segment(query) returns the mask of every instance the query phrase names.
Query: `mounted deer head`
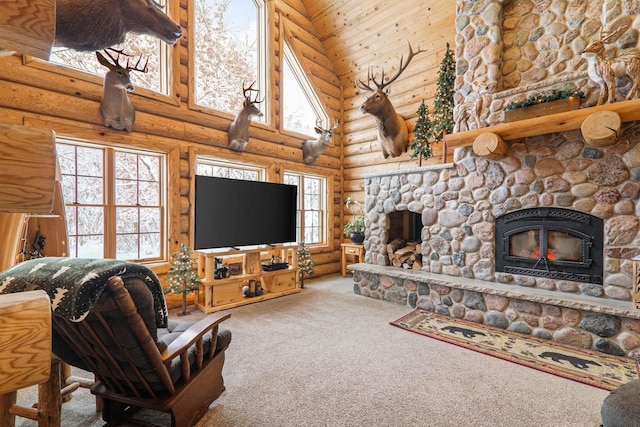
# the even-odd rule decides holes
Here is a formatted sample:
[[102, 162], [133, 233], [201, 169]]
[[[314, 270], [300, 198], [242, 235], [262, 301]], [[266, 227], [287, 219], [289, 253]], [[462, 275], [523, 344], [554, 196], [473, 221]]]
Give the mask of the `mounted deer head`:
[[[377, 82], [369, 66], [366, 84], [357, 78], [356, 87], [372, 93], [364, 102], [360, 109], [364, 113], [368, 113], [377, 118], [378, 137], [384, 158], [390, 157], [397, 157], [407, 151], [408, 141], [408, 130], [404, 118], [397, 114], [387, 95], [389, 91], [384, 89], [395, 81], [406, 68], [414, 56], [425, 51], [418, 49], [415, 53], [409, 43], [409, 55], [405, 63], [403, 62], [404, 56], [400, 57], [400, 65], [395, 75], [389, 79], [385, 81], [384, 70], [382, 70], [380, 82]], [[371, 87], [371, 81], [376, 87], [375, 89]]]
[[588, 66], [588, 74], [591, 80], [595, 82], [601, 89], [598, 100], [597, 105], [615, 102], [616, 91], [615, 74], [610, 60], [606, 58], [606, 50], [604, 45], [616, 40], [629, 27], [625, 26], [621, 26], [610, 32], [603, 32], [601, 27], [599, 40], [591, 41], [585, 48], [581, 55], [587, 60]]
[[105, 126], [113, 128], [117, 130], [125, 130], [131, 133], [135, 119], [135, 109], [128, 96], [128, 92], [132, 92], [134, 88], [130, 80], [130, 71], [134, 71], [147, 72], [147, 63], [140, 69], [141, 57], [133, 67], [129, 66], [129, 57], [124, 68], [119, 62], [120, 54], [127, 55], [117, 51], [118, 55], [115, 59], [106, 49], [105, 54], [114, 62], [109, 62], [100, 52], [96, 52], [96, 56], [101, 64], [109, 69], [105, 76], [103, 86], [103, 91], [100, 110], [105, 122]]
[[168, 44], [173, 45], [182, 35], [182, 28], [170, 19], [162, 10], [162, 6], [154, 0], [56, 0], [56, 28], [54, 45], [67, 47], [79, 51], [98, 51], [122, 43], [125, 39], [128, 32], [150, 35], [158, 38]]
[[322, 129], [320, 120], [316, 121], [315, 131], [320, 135], [314, 140], [307, 140], [302, 143], [303, 160], [305, 164], [313, 164], [321, 154], [325, 151], [331, 140], [334, 131], [338, 126], [339, 122], [338, 119], [334, 119], [334, 126], [330, 129]]
[[[252, 117], [259, 117], [263, 115], [257, 106], [257, 105], [263, 101], [258, 101], [259, 91], [253, 88], [255, 81], [248, 87], [245, 87], [243, 82], [243, 92], [244, 98], [243, 106], [231, 124], [228, 133], [229, 148], [235, 151], [239, 152], [243, 151], [248, 143], [250, 122]], [[251, 100], [251, 91], [257, 92], [256, 97]]]

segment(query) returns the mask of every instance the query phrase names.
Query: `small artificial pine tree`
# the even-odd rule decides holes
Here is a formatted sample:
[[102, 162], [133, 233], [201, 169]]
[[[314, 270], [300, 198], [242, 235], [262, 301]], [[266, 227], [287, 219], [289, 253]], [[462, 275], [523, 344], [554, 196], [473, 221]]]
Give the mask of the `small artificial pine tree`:
[[432, 151], [429, 140], [433, 137], [433, 131], [429, 115], [428, 106], [425, 105], [424, 100], [422, 100], [418, 109], [417, 112], [418, 117], [413, 131], [414, 137], [410, 147], [413, 151], [410, 156], [412, 159], [421, 156], [421, 158], [427, 159], [432, 156]]
[[182, 242], [180, 249], [172, 255], [171, 268], [167, 274], [167, 278], [169, 285], [163, 292], [170, 293], [182, 294], [182, 315], [186, 315], [186, 298], [188, 293], [198, 290], [200, 283], [195, 259], [191, 257], [193, 252], [191, 248]]
[[452, 51], [447, 42], [445, 55], [441, 63], [438, 74], [437, 89], [434, 100], [433, 106], [434, 110], [431, 121], [433, 138], [435, 143], [442, 141], [445, 132], [452, 133], [454, 126], [453, 114], [454, 104], [455, 82], [456, 63]]
[[311, 258], [309, 251], [305, 245], [304, 241], [299, 244], [298, 250], [298, 267], [300, 271], [301, 283], [301, 287], [304, 288], [304, 274], [311, 275], [314, 273], [314, 264]]

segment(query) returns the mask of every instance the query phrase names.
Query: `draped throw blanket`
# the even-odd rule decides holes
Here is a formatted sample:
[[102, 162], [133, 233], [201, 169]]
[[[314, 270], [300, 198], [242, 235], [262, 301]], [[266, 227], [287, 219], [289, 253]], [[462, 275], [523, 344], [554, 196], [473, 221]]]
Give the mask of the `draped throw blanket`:
[[40, 289], [46, 291], [50, 298], [53, 314], [76, 322], [82, 321], [98, 301], [110, 278], [114, 276], [120, 276], [126, 282], [127, 278], [135, 277], [144, 281], [153, 295], [157, 328], [167, 327], [168, 315], [162, 287], [156, 274], [147, 267], [139, 264], [111, 259], [90, 259], [59, 257], [45, 257], [25, 261], [0, 272], [0, 294], [20, 292]]

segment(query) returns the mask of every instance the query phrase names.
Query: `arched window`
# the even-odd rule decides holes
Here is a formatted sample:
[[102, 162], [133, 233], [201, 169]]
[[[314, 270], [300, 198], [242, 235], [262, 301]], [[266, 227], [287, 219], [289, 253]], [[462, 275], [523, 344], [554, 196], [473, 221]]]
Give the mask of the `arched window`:
[[318, 121], [324, 126], [328, 126], [328, 116], [324, 111], [319, 100], [300, 65], [288, 44], [285, 42], [282, 81], [283, 79], [282, 93], [283, 91], [282, 114], [283, 129], [300, 133], [311, 136], [315, 136], [314, 126], [316, 126]]

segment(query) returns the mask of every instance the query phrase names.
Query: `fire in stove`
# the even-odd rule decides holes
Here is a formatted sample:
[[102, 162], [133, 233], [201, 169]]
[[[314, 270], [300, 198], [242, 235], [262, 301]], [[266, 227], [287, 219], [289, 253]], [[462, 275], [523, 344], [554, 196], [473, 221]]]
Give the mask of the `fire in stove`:
[[512, 212], [496, 219], [496, 271], [501, 272], [601, 284], [603, 272], [603, 221], [591, 215], [571, 210], [558, 208], [533, 208]]

